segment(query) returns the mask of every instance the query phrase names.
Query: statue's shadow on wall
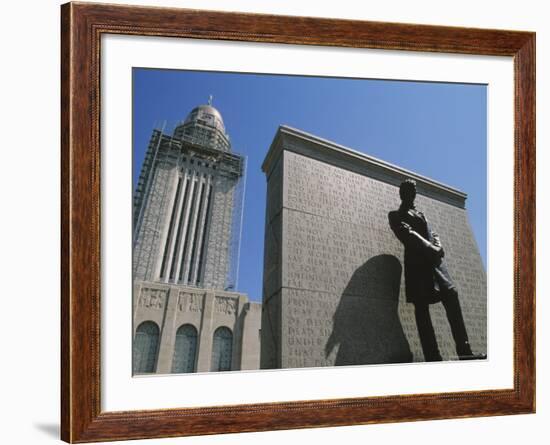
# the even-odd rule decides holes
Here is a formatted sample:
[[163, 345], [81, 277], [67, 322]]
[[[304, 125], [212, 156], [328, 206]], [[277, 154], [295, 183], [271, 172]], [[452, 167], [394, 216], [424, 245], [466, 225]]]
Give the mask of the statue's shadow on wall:
[[354, 272], [341, 297], [333, 319], [333, 330], [324, 349], [327, 359], [336, 353], [334, 365], [350, 365], [412, 362], [412, 354], [403, 330], [398, 313], [398, 307], [402, 267], [399, 259], [392, 255], [383, 254], [372, 257]]

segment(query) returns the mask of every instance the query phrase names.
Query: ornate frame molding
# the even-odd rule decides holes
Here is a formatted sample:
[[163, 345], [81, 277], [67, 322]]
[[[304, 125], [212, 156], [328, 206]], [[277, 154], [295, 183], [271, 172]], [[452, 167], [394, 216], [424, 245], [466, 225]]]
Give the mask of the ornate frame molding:
[[[61, 171], [61, 235], [61, 332], [61, 437], [68, 443], [178, 436], [450, 418], [532, 413], [535, 409], [535, 33], [524, 32], [298, 17], [83, 3], [69, 3], [61, 6]], [[100, 37], [104, 33], [259, 42], [508, 56], [514, 57], [515, 76], [514, 305], [514, 389], [499, 390], [323, 400], [124, 412], [102, 412], [100, 408], [100, 173]]]

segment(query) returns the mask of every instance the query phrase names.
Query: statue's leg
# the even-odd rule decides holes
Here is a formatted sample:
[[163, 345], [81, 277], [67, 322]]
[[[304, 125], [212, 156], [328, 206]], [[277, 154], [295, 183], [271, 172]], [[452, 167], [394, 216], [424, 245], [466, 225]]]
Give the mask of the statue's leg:
[[458, 293], [455, 289], [451, 289], [442, 296], [442, 302], [445, 308], [447, 316], [455, 343], [458, 356], [462, 358], [472, 356], [472, 351], [469, 342], [464, 320], [458, 297]]
[[415, 304], [415, 317], [418, 331], [424, 355], [426, 361], [441, 361], [442, 359], [439, 351], [431, 318], [428, 304]]

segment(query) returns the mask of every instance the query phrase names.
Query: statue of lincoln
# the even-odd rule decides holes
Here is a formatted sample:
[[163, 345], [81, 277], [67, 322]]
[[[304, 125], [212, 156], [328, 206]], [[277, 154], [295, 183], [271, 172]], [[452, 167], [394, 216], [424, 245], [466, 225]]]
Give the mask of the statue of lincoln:
[[391, 229], [404, 246], [404, 257], [406, 296], [407, 302], [414, 304], [416, 322], [424, 356], [426, 361], [442, 361], [429, 311], [429, 305], [441, 302], [445, 308], [459, 358], [464, 360], [471, 359], [483, 358], [472, 353], [467, 334], [457, 291], [443, 259], [445, 254], [438, 235], [431, 231], [424, 214], [416, 208], [414, 203], [416, 196], [416, 181], [408, 179], [401, 183], [399, 191], [402, 202], [398, 210], [389, 212], [388, 216]]

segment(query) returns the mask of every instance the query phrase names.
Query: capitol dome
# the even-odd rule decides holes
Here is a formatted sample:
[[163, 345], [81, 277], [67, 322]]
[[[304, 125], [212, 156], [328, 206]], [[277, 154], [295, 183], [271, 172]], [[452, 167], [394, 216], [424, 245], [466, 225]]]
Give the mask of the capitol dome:
[[223, 120], [221, 114], [217, 109], [210, 105], [199, 105], [192, 110], [187, 117], [184, 123], [189, 123], [193, 121], [198, 121], [200, 120], [209, 125], [219, 129], [225, 133], [225, 128]]
[[231, 151], [231, 146], [228, 134], [226, 132], [224, 123], [220, 112], [211, 105], [211, 97], [208, 104], [195, 107], [188, 115], [183, 123], [176, 127], [174, 134], [175, 138], [189, 143], [207, 148], [212, 148], [224, 151]]

